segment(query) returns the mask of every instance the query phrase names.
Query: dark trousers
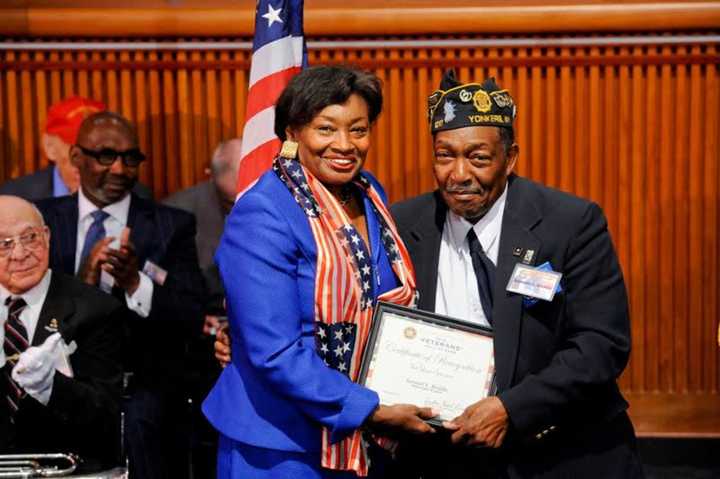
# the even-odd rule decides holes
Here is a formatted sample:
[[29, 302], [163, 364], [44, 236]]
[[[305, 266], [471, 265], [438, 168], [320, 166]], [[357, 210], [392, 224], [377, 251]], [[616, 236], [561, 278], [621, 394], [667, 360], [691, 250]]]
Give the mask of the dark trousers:
[[386, 476], [401, 479], [540, 479], [574, 479], [579, 477], [591, 479], [637, 479], [645, 477], [637, 451], [634, 432], [628, 416], [623, 412], [613, 419], [593, 424], [574, 430], [558, 431], [555, 437], [548, 435], [546, 439], [509, 442], [501, 449], [473, 448], [450, 445], [448, 432], [440, 431], [431, 437], [411, 438], [401, 442], [398, 452], [397, 470]]
[[138, 388], [126, 404], [125, 429], [126, 449], [129, 461], [130, 477], [137, 479], [187, 479], [191, 467], [189, 463], [191, 434], [184, 395], [179, 392], [160, 391]]

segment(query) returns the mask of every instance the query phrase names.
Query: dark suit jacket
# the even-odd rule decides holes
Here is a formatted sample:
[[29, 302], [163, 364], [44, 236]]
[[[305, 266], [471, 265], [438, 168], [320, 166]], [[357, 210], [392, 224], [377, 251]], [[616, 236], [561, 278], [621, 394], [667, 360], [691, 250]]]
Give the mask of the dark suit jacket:
[[[0, 185], [0, 194], [18, 196], [29, 201], [35, 201], [53, 197], [53, 177], [54, 165], [50, 165], [37, 171], [8, 181]], [[133, 188], [133, 192], [144, 198], [152, 199], [152, 192], [145, 186], [137, 182]]]
[[[566, 473], [564, 465], [579, 458], [603, 457], [597, 450], [614, 447], [615, 442], [631, 441], [634, 436], [626, 421], [625, 411], [628, 405], [619, 392], [616, 380], [626, 366], [630, 351], [630, 333], [626, 292], [622, 275], [602, 211], [596, 204], [515, 176], [511, 176], [501, 231], [494, 294], [493, 320], [496, 376], [499, 397], [508, 411], [511, 426], [506, 441], [506, 450], [515, 445], [520, 448], [508, 455], [511, 468], [520, 477], [533, 477], [540, 469], [552, 475]], [[447, 208], [438, 192], [423, 195], [395, 205], [392, 210], [416, 269], [420, 308], [433, 311], [435, 307], [439, 252]], [[524, 305], [522, 297], [505, 291], [515, 264], [522, 259], [512, 253], [517, 248], [534, 251], [534, 266], [549, 261], [554, 270], [562, 273], [562, 291], [550, 302], [541, 301], [531, 306]], [[528, 451], [541, 451], [532, 459]], [[606, 428], [614, 429], [607, 434], [600, 434]], [[592, 475], [592, 469], [579, 468]], [[590, 460], [601, 464], [602, 458]], [[613, 444], [598, 444], [602, 440]]]
[[209, 296], [208, 312], [216, 314], [220, 313], [224, 314], [223, 301], [225, 294], [219, 272], [214, 260], [214, 256], [224, 229], [225, 218], [215, 185], [209, 180], [178, 192], [165, 199], [163, 203], [195, 214], [197, 224], [196, 243], [200, 268], [205, 278]]
[[[195, 219], [189, 213], [142, 199], [132, 194], [127, 224], [131, 229], [130, 240], [136, 247], [140, 270], [148, 259], [168, 272], [164, 285], [154, 283], [151, 313], [148, 318], [142, 318], [128, 310], [131, 334], [131, 348], [128, 366], [136, 373], [136, 379], [141, 387], [166, 389], [177, 385], [183, 375], [185, 355], [185, 341], [190, 331], [197, 333], [201, 330], [204, 283], [198, 267], [195, 243]], [[54, 270], [74, 274], [77, 234], [78, 212], [78, 195], [40, 200], [37, 205], [51, 231], [50, 252], [50, 265]], [[118, 293], [124, 303], [124, 293]]]
[[123, 336], [124, 308], [116, 299], [69, 276], [53, 272], [48, 293], [42, 308], [32, 342], [32, 346], [40, 346], [52, 332], [49, 328], [52, 319], [58, 320], [58, 329], [66, 343], [76, 342], [77, 350], [69, 356], [75, 378], [69, 378], [56, 371], [49, 404], [44, 406], [28, 395], [21, 401], [14, 425], [9, 424], [5, 400], [0, 405], [0, 451], [29, 452], [76, 452], [85, 462], [85, 470], [98, 470], [113, 465], [119, 444], [119, 403], [122, 379], [121, 352]]

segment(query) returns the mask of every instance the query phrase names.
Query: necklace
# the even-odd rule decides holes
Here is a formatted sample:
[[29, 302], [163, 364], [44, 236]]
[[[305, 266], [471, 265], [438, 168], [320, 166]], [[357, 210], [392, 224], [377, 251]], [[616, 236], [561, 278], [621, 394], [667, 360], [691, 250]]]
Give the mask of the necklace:
[[339, 202], [342, 207], [346, 207], [350, 202], [352, 199], [352, 194], [350, 190], [351, 189], [344, 185], [340, 191], [340, 195], [339, 198], [337, 198]]

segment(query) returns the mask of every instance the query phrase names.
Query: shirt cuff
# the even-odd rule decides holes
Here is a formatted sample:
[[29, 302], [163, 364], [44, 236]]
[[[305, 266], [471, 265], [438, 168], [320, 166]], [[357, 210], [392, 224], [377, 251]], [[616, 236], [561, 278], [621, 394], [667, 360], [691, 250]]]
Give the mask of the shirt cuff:
[[152, 304], [152, 298], [154, 289], [154, 285], [151, 279], [143, 272], [138, 272], [140, 280], [137, 290], [131, 295], [125, 294], [126, 303], [128, 308], [143, 318], [147, 318], [151, 312]]

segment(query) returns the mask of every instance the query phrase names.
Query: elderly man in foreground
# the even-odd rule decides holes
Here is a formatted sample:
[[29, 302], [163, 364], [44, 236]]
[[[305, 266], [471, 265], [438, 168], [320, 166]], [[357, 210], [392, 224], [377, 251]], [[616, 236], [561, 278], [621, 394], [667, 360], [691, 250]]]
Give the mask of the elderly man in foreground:
[[74, 452], [84, 459], [80, 469], [89, 472], [110, 467], [116, 458], [118, 440], [119, 404], [122, 374], [120, 356], [123, 334], [123, 308], [115, 299], [76, 279], [48, 269], [50, 232], [44, 224], [41, 214], [29, 202], [13, 196], [0, 196], [0, 320], [3, 348], [0, 352], [0, 453], [29, 453]]

